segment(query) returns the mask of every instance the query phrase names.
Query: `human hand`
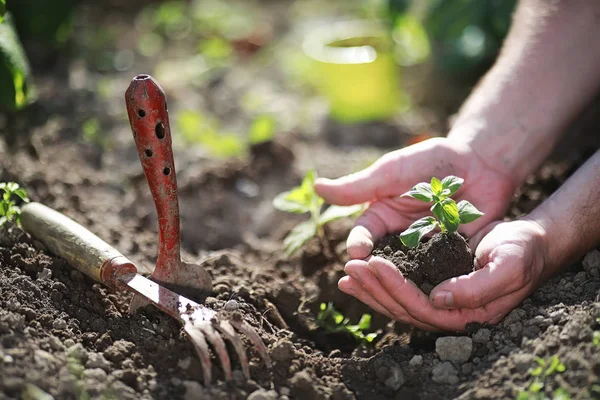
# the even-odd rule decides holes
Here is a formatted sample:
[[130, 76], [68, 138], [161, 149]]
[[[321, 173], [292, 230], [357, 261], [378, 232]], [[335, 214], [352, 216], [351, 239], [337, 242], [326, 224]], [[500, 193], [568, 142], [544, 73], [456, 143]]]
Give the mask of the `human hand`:
[[409, 280], [389, 261], [379, 257], [370, 257], [365, 260], [351, 260], [346, 264], [345, 271], [348, 275], [340, 280], [338, 286], [344, 292], [354, 296], [378, 312], [396, 320], [402, 321], [426, 330], [463, 330], [468, 322], [497, 323], [534, 290], [542, 279], [548, 251], [546, 230], [539, 224], [529, 219], [503, 223], [495, 222], [482, 229], [470, 242], [475, 251], [475, 271], [467, 275], [452, 278], [436, 286], [428, 297]]
[[460, 231], [471, 237], [485, 226], [503, 216], [515, 186], [508, 176], [502, 173], [500, 169], [489, 165], [467, 146], [458, 141], [454, 141], [443, 138], [435, 138], [387, 154], [363, 171], [334, 180], [318, 179], [315, 185], [316, 192], [331, 204], [346, 205], [370, 202], [368, 208], [358, 219], [347, 240], [348, 253], [352, 259], [363, 259], [370, 255], [374, 242], [386, 234], [406, 229], [412, 222], [430, 213], [428, 205], [418, 200], [400, 196], [420, 181], [429, 181], [432, 176], [442, 178], [448, 175], [454, 175], [464, 178], [464, 184], [453, 197], [457, 200], [467, 199], [486, 215], [474, 222], [460, 227]]

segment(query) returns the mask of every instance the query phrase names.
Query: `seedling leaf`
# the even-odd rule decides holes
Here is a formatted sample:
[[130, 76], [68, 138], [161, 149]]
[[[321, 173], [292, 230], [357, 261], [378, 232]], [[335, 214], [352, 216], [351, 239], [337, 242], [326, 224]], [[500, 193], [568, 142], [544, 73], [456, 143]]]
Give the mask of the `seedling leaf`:
[[424, 217], [416, 221], [408, 227], [409, 228], [400, 234], [400, 239], [404, 245], [410, 248], [416, 247], [419, 243], [422, 237], [433, 230], [438, 224], [436, 220], [432, 217], [428, 216], [429, 217]]
[[421, 182], [416, 185], [409, 191], [403, 194], [402, 196], [408, 196], [425, 202], [429, 202], [433, 201], [433, 192], [429, 183]]
[[314, 170], [310, 170], [305, 176], [300, 186], [276, 196], [272, 203], [274, 207], [282, 211], [301, 214], [312, 211], [316, 208], [320, 208], [325, 200], [317, 196], [314, 190], [314, 184], [316, 177]]
[[447, 198], [440, 202], [436, 202], [431, 208], [431, 210], [441, 223], [445, 229], [446, 229], [450, 232], [454, 232], [457, 230], [460, 223], [460, 218], [458, 209], [457, 205], [455, 201], [449, 198]]
[[599, 347], [600, 347], [600, 331], [594, 331], [593, 336], [592, 342], [594, 346]]
[[319, 224], [323, 225], [332, 221], [340, 219], [346, 217], [352, 216], [362, 211], [364, 207], [361, 203], [360, 205], [344, 206], [332, 205], [327, 208], [321, 215], [319, 219]]
[[317, 233], [317, 227], [313, 220], [309, 220], [301, 223], [294, 227], [286, 237], [283, 243], [286, 256], [291, 255], [301, 247]]
[[462, 200], [457, 204], [460, 218], [460, 223], [464, 223], [462, 224], [473, 222], [485, 214], [480, 212], [476, 207], [466, 200]]
[[438, 178], [434, 177], [432, 177], [430, 185], [432, 190], [434, 194], [438, 196], [442, 194], [443, 189], [444, 189], [441, 182]]
[[531, 384], [529, 388], [529, 391], [532, 393], [538, 393], [542, 388], [543, 390], [544, 385], [543, 383], [537, 380], [534, 380]]
[[[302, 214], [310, 211], [310, 207], [307, 205], [293, 199], [294, 196], [291, 197], [292, 191], [289, 191], [278, 194], [273, 200], [273, 206], [277, 209], [281, 211], [298, 214]], [[289, 198], [292, 197], [292, 199]]]
[[453, 195], [462, 185], [464, 181], [464, 179], [451, 175], [442, 179], [441, 183], [444, 190], [449, 190], [448, 194], [444, 193], [448, 197]]
[[251, 144], [256, 144], [272, 140], [275, 134], [276, 122], [274, 118], [268, 115], [263, 115], [256, 118], [252, 123], [249, 130], [249, 140]]

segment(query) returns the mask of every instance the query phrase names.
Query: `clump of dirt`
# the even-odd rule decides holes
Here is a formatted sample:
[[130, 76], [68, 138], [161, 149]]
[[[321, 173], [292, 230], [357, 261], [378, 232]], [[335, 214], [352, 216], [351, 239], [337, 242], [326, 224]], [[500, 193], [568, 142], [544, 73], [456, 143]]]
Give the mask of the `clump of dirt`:
[[409, 249], [401, 243], [397, 233], [387, 235], [376, 243], [373, 254], [387, 259], [393, 262], [406, 277], [412, 281], [428, 295], [437, 284], [453, 277], [470, 273], [474, 266], [472, 250], [462, 236], [454, 232], [452, 233], [438, 233], [429, 240], [421, 243], [413, 249]]

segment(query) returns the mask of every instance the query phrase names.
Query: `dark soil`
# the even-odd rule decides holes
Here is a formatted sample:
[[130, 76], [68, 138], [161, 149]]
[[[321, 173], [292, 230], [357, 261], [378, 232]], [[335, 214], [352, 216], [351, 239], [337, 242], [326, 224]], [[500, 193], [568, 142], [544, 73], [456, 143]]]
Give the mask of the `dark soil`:
[[462, 236], [456, 233], [438, 233], [428, 240], [420, 243], [417, 247], [410, 249], [403, 245], [399, 239], [398, 234], [394, 233], [386, 236], [376, 243], [373, 251], [373, 255], [385, 258], [393, 262], [405, 276], [412, 281], [428, 295], [435, 286], [445, 280], [472, 272], [474, 265], [472, 252], [468, 244]]
[[[126, 313], [130, 294], [110, 290], [80, 274], [16, 227], [0, 230], [0, 400], [42, 398], [41, 390], [56, 399], [335, 399], [512, 399], [530, 386], [537, 357], [546, 360], [557, 354], [567, 370], [544, 378], [543, 391], [548, 398], [560, 387], [574, 399], [600, 398], [600, 352], [592, 339], [600, 332], [600, 251], [594, 250], [536, 291], [497, 326], [473, 326], [459, 339], [471, 348], [462, 352], [469, 358], [444, 362], [436, 350], [436, 338], [456, 333], [424, 334], [374, 313], [372, 328], [380, 334], [374, 346], [364, 347], [346, 337], [328, 335], [317, 327], [316, 316], [321, 302], [331, 302], [354, 323], [371, 309], [336, 288], [346, 260], [344, 245], [352, 221], [337, 221], [330, 229], [326, 251], [319, 253], [321, 243], [311, 243], [303, 254], [287, 259], [281, 249], [283, 237], [305, 216], [286, 215], [272, 209], [272, 197], [300, 182], [303, 172], [314, 167], [322, 176], [335, 177], [360, 169], [389, 149], [347, 145], [342, 127], [335, 146], [327, 139], [330, 122], [313, 119], [307, 125], [279, 131], [274, 141], [250, 148], [246, 156], [228, 160], [213, 159], [194, 146], [176, 144], [174, 151], [180, 190], [183, 259], [204, 266], [213, 277], [213, 289], [204, 304], [216, 310], [239, 310], [265, 341], [275, 365], [269, 372], [249, 345], [252, 380], [245, 381], [234, 358], [234, 381], [226, 382], [215, 359], [213, 385], [205, 388], [196, 355], [175, 321], [149, 306], [133, 316]], [[126, 255], [144, 272], [150, 271], [157, 254], [156, 216], [124, 111], [123, 93], [134, 74], [151, 71], [161, 61], [186, 58], [197, 49], [197, 40], [168, 40], [168, 55], [136, 56], [128, 71], [96, 67], [93, 60], [131, 49], [141, 28], [132, 22], [140, 8], [125, 8], [117, 0], [114, 7], [104, 2], [87, 2], [77, 20], [73, 54], [56, 57], [57, 65], [33, 65], [40, 98], [35, 106], [18, 115], [0, 115], [0, 181], [16, 181], [27, 189], [32, 200], [42, 202], [78, 221]], [[301, 108], [275, 67], [244, 60], [212, 76], [209, 82], [164, 82], [173, 123], [177, 111], [201, 107], [214, 111], [221, 120], [246, 127], [249, 119], [237, 101], [257, 86], [271, 103], [288, 107], [276, 110], [277, 116], [313, 114], [298, 112]], [[518, 190], [506, 218], [516, 218], [546, 199], [581, 162], [584, 152], [579, 151], [556, 162], [548, 162]], [[289, 2], [255, 3], [256, 10], [267, 13], [266, 23], [290, 24]], [[385, 130], [386, 146], [397, 148], [406, 144], [399, 132], [419, 133], [424, 128], [402, 125], [396, 130]], [[92, 118], [99, 120], [102, 143], [92, 143], [81, 138], [82, 123]], [[102, 36], [90, 37], [107, 26], [116, 41], [96, 50]], [[371, 126], [353, 137], [366, 141], [371, 135]], [[427, 126], [445, 126], [443, 114]], [[251, 66], [262, 73], [248, 74]], [[582, 132], [598, 132], [589, 126]]]

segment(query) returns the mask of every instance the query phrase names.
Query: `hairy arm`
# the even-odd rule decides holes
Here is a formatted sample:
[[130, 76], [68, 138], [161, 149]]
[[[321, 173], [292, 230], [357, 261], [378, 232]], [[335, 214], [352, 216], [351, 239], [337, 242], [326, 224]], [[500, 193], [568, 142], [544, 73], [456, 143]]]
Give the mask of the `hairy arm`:
[[600, 2], [585, 0], [521, 0], [514, 16], [514, 21], [499, 58], [494, 66], [486, 75], [462, 107], [455, 123], [448, 136], [466, 143], [491, 167], [511, 178], [515, 186], [519, 184], [542, 163], [550, 153], [567, 126], [600, 89], [600, 22]]
[[557, 272], [560, 268], [578, 259], [587, 251], [600, 243], [600, 151], [598, 151], [549, 198], [524, 219], [535, 221], [541, 225], [546, 236], [547, 249], [545, 258], [543, 275], [546, 278]]

